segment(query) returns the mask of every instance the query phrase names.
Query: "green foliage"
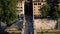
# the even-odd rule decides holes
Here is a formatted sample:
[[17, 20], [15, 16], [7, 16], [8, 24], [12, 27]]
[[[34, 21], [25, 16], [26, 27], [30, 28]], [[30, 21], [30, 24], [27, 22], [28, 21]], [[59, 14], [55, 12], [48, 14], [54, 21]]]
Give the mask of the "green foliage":
[[43, 30], [42, 32], [41, 30], [41, 34], [44, 34]]
[[7, 25], [11, 25], [13, 22], [14, 24], [14, 22], [17, 17], [17, 13], [16, 9], [17, 5], [16, 7], [17, 1], [18, 0], [0, 0], [1, 2], [0, 3], [2, 6], [2, 11], [0, 11], [1, 13], [0, 14], [2, 21], [3, 22], [7, 24]]
[[44, 17], [48, 15], [50, 10], [50, 6], [48, 5], [43, 5], [42, 9], [41, 7], [42, 15]]
[[[52, 16], [51, 18], [56, 20], [56, 19], [60, 18], [60, 8], [56, 6], [53, 7], [53, 13], [51, 10]], [[49, 13], [51, 9], [49, 5], [43, 5], [42, 9], [41, 7], [42, 13], [43, 18], [44, 17], [50, 14], [51, 13]]]
[[0, 2], [0, 20], [1, 18], [3, 13], [2, 9], [1, 0]]
[[58, 20], [56, 19], [60, 18], [59, 14], [60, 16], [60, 9], [59, 11], [60, 8], [56, 6], [52, 9], [54, 9], [53, 15], [53, 19], [54, 19]]

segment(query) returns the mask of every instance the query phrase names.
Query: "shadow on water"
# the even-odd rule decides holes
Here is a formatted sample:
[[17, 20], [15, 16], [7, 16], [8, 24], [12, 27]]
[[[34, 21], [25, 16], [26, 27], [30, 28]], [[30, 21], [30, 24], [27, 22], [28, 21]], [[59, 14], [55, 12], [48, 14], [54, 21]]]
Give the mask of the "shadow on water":
[[15, 32], [9, 33], [5, 31], [0, 31], [0, 34], [22, 34], [20, 33], [13, 33]]
[[27, 23], [26, 28], [26, 33], [24, 34], [34, 34], [34, 30], [33, 21], [33, 16], [32, 5], [32, 0], [29, 0], [29, 2], [26, 2], [25, 5], [25, 13], [26, 25]]
[[0, 31], [0, 34], [9, 34], [9, 33], [4, 31]]

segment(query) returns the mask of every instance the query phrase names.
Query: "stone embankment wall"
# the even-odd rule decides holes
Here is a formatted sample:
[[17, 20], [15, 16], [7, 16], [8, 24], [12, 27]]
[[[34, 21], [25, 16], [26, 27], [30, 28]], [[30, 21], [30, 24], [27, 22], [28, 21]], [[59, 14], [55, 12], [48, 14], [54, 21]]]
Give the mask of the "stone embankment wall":
[[43, 29], [48, 29], [46, 30], [54, 29], [56, 25], [57, 21], [49, 19], [34, 19], [34, 28], [35, 32], [40, 31]]

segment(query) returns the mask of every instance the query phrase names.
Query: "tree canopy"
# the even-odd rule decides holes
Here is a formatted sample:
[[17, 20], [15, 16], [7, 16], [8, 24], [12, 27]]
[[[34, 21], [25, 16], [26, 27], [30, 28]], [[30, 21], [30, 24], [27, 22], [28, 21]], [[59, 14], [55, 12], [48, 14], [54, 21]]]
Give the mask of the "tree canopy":
[[[42, 15], [43, 17], [46, 17], [46, 16], [51, 16], [51, 18], [56, 20], [57, 19], [60, 18], [60, 8], [56, 6], [53, 7], [53, 12], [49, 10], [51, 10], [51, 6], [49, 6], [48, 4], [47, 5], [44, 5], [42, 6], [41, 11], [42, 11]], [[51, 13], [48, 12], [51, 12]], [[51, 13], [52, 13], [52, 14]], [[50, 14], [51, 14], [51, 15]], [[52, 16], [51, 16], [52, 15]]]
[[48, 16], [50, 10], [50, 6], [48, 5], [43, 5], [41, 9], [42, 13], [43, 18], [44, 17]]
[[54, 9], [53, 15], [52, 13], [53, 17], [51, 18], [56, 19], [60, 18], [60, 9], [59, 11], [60, 8], [56, 6], [55, 5], [53, 9]]
[[3, 20], [1, 21], [7, 24], [7, 25], [11, 25], [13, 22], [14, 24], [14, 22], [17, 17], [17, 10], [16, 9], [17, 5], [16, 7], [17, 1], [18, 0], [0, 0], [0, 9], [1, 7], [0, 12], [0, 18]]

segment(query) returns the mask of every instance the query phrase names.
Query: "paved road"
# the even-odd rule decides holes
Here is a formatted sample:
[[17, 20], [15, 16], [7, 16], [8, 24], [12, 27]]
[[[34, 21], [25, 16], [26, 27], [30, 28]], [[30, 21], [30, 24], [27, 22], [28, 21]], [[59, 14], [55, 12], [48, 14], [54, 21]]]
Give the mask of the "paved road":
[[25, 30], [25, 34], [34, 34], [34, 31], [32, 19], [29, 15], [29, 17], [25, 16], [27, 17], [24, 19], [26, 19], [26, 23], [25, 28], [26, 26]]

